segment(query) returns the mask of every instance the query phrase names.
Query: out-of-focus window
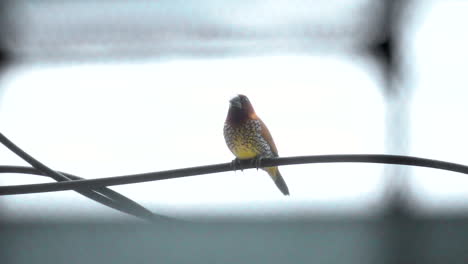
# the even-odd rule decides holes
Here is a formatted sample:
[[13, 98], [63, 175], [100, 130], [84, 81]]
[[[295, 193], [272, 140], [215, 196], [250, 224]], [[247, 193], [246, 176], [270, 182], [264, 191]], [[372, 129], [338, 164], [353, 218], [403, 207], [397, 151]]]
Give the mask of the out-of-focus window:
[[[463, 147], [463, 85], [467, 82], [462, 75], [465, 39], [459, 37], [465, 24], [461, 10], [468, 8], [462, 3], [421, 3], [409, 5], [395, 18], [393, 26], [386, 25], [386, 3], [365, 0], [345, 1], [276, 1], [14, 1], [7, 6], [12, 9], [3, 48], [15, 58], [1, 77], [0, 129], [25, 150], [55, 169], [90, 178], [163, 170], [229, 161], [233, 158], [224, 143], [222, 128], [230, 97], [238, 93], [248, 94], [258, 114], [269, 126], [281, 156], [346, 153], [372, 153], [409, 154], [464, 163]], [[264, 171], [248, 170], [181, 179], [112, 187], [157, 213], [184, 218], [248, 218], [301, 219], [319, 215], [376, 215], [382, 209], [388, 185], [396, 178], [409, 185], [409, 199], [415, 209], [458, 208], [468, 188], [461, 176], [428, 169], [415, 169], [365, 164], [317, 164], [280, 167], [291, 192], [291, 197], [283, 198]], [[95, 217], [125, 217], [72, 192], [59, 192], [1, 197], [4, 217], [15, 219]], [[31, 176], [8, 175], [1, 178], [2, 185], [49, 181]], [[1, 150], [0, 157], [5, 164], [24, 164], [6, 150]], [[454, 15], [459, 19], [455, 23], [444, 18]]]

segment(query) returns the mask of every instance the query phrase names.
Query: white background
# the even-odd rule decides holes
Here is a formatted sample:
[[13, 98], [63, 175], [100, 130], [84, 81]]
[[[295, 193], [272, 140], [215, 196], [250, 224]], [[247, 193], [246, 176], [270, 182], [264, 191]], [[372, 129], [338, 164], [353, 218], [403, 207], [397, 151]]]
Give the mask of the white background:
[[[233, 158], [224, 143], [222, 129], [230, 98], [237, 93], [246, 94], [272, 133], [281, 156], [357, 153], [385, 153], [385, 101], [373, 61], [358, 55], [286, 56], [231, 57], [204, 59], [171, 58], [165, 60], [82, 64], [17, 64], [10, 68], [1, 81], [0, 130], [23, 149], [52, 168], [87, 178], [95, 178], [227, 162]], [[291, 197], [283, 197], [265, 172], [253, 170], [223, 173], [180, 179], [111, 187], [157, 213], [189, 219], [223, 218], [296, 219], [320, 215], [373, 215], [381, 204], [384, 187], [383, 166], [371, 164], [316, 164], [280, 167], [291, 192]], [[408, 33], [414, 38], [407, 42], [412, 71], [410, 121], [410, 154], [468, 164], [467, 127], [464, 121], [468, 113], [465, 70], [468, 62], [468, 38], [463, 33], [468, 21], [465, 15], [468, 3], [453, 1], [439, 1], [427, 8]], [[2, 216], [11, 219], [44, 219], [59, 218], [84, 219], [107, 217], [118, 219], [127, 217], [70, 191], [0, 197]], [[410, 181], [414, 208], [421, 212], [462, 213], [468, 202], [468, 178], [464, 175], [435, 170], [418, 168], [412, 170]], [[46, 178], [23, 175], [2, 175], [2, 185], [50, 182]], [[0, 160], [7, 165], [25, 165], [21, 160], [2, 147], [0, 151]]]

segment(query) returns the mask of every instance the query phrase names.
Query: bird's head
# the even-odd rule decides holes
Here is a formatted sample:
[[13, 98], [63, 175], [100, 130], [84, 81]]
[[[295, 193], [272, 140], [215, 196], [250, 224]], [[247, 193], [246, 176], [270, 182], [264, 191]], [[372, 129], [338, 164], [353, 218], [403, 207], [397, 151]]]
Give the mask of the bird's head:
[[256, 117], [255, 112], [252, 105], [246, 95], [239, 94], [231, 99], [230, 102], [229, 100], [230, 104], [228, 115], [228, 119], [232, 120], [233, 121], [241, 121], [247, 118], [254, 118]]
[[235, 108], [239, 110], [250, 111], [248, 110], [253, 110], [253, 108], [247, 96], [240, 94], [231, 99], [229, 102], [230, 102], [230, 108]]

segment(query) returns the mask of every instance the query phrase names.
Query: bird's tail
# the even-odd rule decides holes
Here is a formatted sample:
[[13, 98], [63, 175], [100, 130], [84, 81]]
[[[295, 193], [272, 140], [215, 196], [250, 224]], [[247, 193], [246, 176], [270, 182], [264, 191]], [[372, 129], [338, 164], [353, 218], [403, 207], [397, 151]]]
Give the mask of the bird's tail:
[[289, 190], [286, 183], [283, 178], [278, 168], [279, 167], [267, 167], [265, 169], [273, 180], [276, 185], [279, 189], [284, 195], [289, 195]]

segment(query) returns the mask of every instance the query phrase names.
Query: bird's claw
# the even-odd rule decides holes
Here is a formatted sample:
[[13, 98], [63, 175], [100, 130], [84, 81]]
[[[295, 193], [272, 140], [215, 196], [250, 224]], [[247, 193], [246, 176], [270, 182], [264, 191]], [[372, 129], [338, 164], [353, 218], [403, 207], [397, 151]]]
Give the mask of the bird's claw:
[[257, 172], [260, 167], [261, 162], [263, 158], [261, 157], [257, 157], [252, 160], [252, 164], [256, 166], [255, 167], [257, 170]]
[[[234, 171], [236, 171], [240, 166], [240, 160], [237, 158], [233, 159], [231, 162], [231, 166]], [[241, 171], [244, 171], [242, 170], [244, 169], [240, 168]]]
[[[242, 166], [241, 168], [241, 163], [240, 159], [236, 158], [231, 161], [231, 168], [235, 171], [239, 169], [239, 167], [242, 172], [243, 170]], [[254, 167], [258, 170], [260, 167], [261, 169], [261, 162], [263, 158], [264, 157], [254, 157], [256, 158], [251, 159], [251, 165], [256, 166]]]

